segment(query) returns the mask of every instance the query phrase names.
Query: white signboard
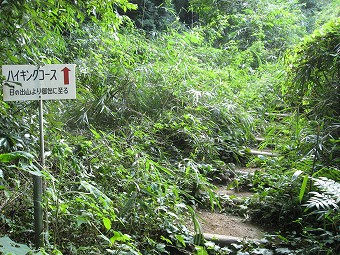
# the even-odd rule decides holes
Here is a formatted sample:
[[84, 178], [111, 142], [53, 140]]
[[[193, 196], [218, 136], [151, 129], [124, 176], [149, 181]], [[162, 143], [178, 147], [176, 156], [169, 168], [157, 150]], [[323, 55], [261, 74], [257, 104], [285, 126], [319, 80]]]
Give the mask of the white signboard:
[[6, 77], [3, 83], [3, 101], [22, 101], [29, 100], [76, 99], [76, 93], [75, 64], [52, 64], [39, 67], [31, 65], [2, 65], [2, 75]]

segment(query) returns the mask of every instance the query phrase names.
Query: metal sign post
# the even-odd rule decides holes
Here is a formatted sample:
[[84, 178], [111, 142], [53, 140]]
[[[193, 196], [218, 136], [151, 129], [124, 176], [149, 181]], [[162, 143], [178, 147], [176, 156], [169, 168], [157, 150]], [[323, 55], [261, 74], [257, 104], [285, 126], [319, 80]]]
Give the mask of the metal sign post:
[[[3, 85], [3, 101], [14, 101], [37, 100], [39, 101], [39, 121], [40, 143], [40, 170], [43, 171], [45, 167], [44, 129], [43, 106], [43, 100], [76, 99], [75, 64], [54, 64], [39, 67], [28, 65], [6, 65], [2, 66], [2, 74], [6, 79]], [[33, 180], [34, 225], [35, 237], [35, 245], [37, 249], [43, 246], [43, 213], [42, 206], [43, 188], [42, 177], [34, 175]]]
[[[34, 217], [35, 245], [37, 249], [43, 246], [43, 221], [42, 198], [42, 192], [43, 194], [42, 185], [42, 177], [34, 175], [33, 178], [33, 186], [34, 192], [33, 196], [34, 206]], [[39, 100], [39, 119], [40, 141], [40, 170], [43, 171], [45, 166], [45, 160], [44, 138], [43, 115], [43, 100]]]

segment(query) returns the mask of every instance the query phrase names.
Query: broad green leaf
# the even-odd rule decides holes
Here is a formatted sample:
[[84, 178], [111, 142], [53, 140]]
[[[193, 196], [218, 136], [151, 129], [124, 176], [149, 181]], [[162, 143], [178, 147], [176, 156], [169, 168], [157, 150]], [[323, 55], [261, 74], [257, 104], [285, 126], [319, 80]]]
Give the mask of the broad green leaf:
[[32, 159], [35, 157], [29, 153], [21, 151], [17, 151], [17, 152], [6, 153], [4, 154], [0, 154], [0, 162], [3, 163], [8, 163], [18, 159], [24, 158], [25, 159]]
[[111, 220], [108, 218], [104, 217], [103, 219], [103, 223], [106, 229], [109, 230], [111, 229]]
[[23, 244], [16, 243], [16, 242], [12, 240], [7, 236], [2, 236], [4, 237], [0, 237], [0, 254], [9, 255], [18, 255], [37, 254], [41, 254], [40, 252], [38, 253], [33, 253], [33, 252], [27, 245]]
[[105, 203], [105, 205], [108, 205], [111, 201], [112, 200], [108, 197], [102, 192], [97, 188], [91, 184], [85, 181], [81, 181], [80, 183], [84, 188], [98, 199], [102, 198]]
[[130, 240], [131, 238], [130, 236], [126, 234], [122, 234], [121, 232], [115, 231], [114, 232], [114, 236], [110, 238], [110, 242], [113, 244], [117, 241], [125, 242]]

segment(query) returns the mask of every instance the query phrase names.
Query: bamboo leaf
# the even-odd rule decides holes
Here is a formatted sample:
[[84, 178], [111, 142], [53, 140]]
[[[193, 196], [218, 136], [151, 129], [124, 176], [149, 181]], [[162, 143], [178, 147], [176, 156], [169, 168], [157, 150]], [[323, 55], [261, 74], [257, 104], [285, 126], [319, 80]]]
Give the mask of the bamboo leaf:
[[308, 179], [309, 178], [308, 175], [305, 175], [303, 179], [303, 181], [300, 189], [299, 198], [299, 199], [300, 204], [302, 200], [306, 190]]

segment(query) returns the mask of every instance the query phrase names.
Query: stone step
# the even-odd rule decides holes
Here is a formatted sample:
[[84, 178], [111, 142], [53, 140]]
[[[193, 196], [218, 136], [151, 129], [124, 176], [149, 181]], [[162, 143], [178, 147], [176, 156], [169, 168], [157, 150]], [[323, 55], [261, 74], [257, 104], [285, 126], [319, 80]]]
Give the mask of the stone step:
[[278, 156], [278, 154], [270, 151], [262, 151], [251, 149], [250, 152], [250, 154], [255, 155], [270, 156]]
[[242, 242], [243, 238], [239, 237], [230, 236], [215, 234], [207, 233], [203, 233], [203, 236], [205, 240], [211, 241], [217, 243], [221, 246], [225, 246], [229, 245], [233, 243], [237, 243]]
[[263, 241], [259, 239], [248, 238], [246, 237], [239, 237], [216, 234], [208, 233], [203, 233], [203, 236], [205, 240], [211, 241], [221, 246], [222, 247], [227, 246], [234, 243], [240, 243], [245, 240], [252, 241], [260, 243]]

